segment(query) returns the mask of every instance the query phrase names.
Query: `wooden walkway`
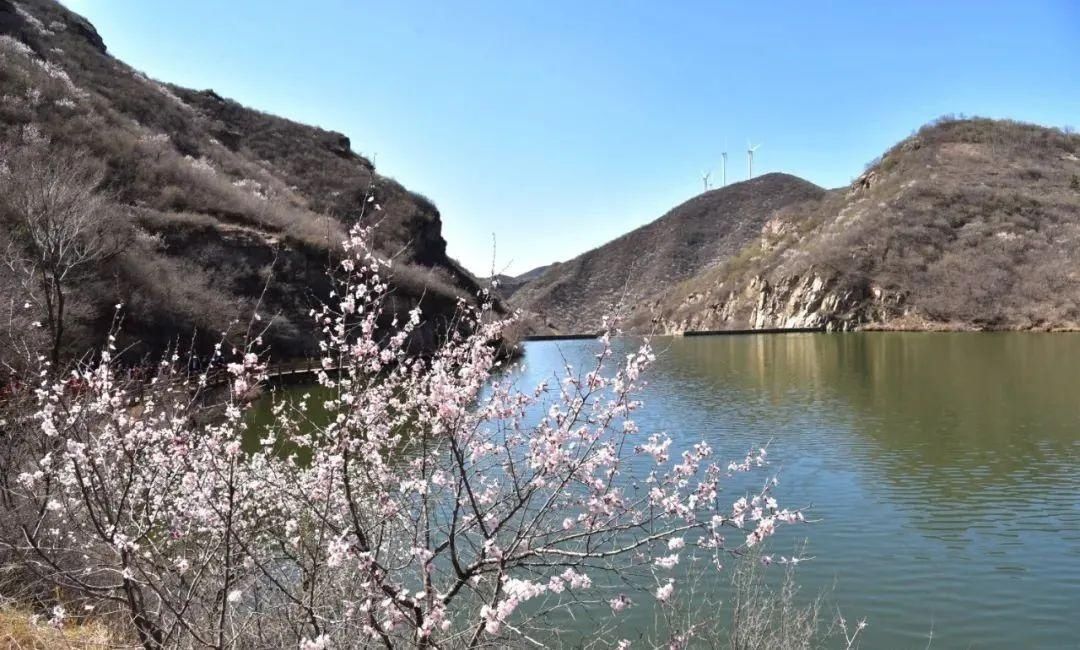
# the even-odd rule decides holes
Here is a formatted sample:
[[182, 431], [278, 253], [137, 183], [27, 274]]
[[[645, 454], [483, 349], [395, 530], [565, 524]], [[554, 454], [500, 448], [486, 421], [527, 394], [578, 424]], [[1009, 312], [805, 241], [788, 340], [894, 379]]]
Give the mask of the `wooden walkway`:
[[[268, 369], [264, 381], [268, 383], [284, 383], [314, 376], [317, 372], [323, 368], [320, 361], [315, 360], [276, 365]], [[215, 388], [227, 385], [233, 378], [225, 369], [211, 372], [206, 383], [206, 387]], [[335, 366], [326, 370], [332, 372], [339, 369]]]
[[807, 328], [772, 328], [750, 329], [687, 331], [682, 333], [682, 336], [724, 336], [741, 335], [764, 334], [814, 333], [826, 332], [825, 327], [809, 327]]
[[523, 336], [523, 341], [545, 341], [568, 340], [581, 340], [596, 339], [600, 337], [599, 333], [594, 334], [564, 334], [542, 335]]
[[318, 359], [313, 359], [294, 363], [289, 363], [277, 365], [268, 369], [266, 375], [267, 382], [286, 382], [298, 380], [308, 377], [312, 377], [320, 371], [325, 369], [328, 372], [335, 372], [340, 369], [336, 366], [325, 368]]
[[[824, 327], [808, 327], [804, 328], [771, 328], [749, 329], [717, 330], [701, 330], [687, 331], [673, 334], [673, 336], [685, 336], [689, 337], [702, 336], [724, 336], [766, 334], [817, 333], [826, 331]], [[526, 336], [521, 340], [528, 341], [586, 340], [599, 338], [600, 334], [567, 334]]]
[[[266, 380], [272, 382], [288, 382], [313, 376], [322, 369], [321, 360], [315, 359], [277, 365], [268, 369]], [[768, 334], [817, 333], [826, 331], [824, 327], [814, 328], [768, 328], [756, 329], [687, 331], [674, 336], [700, 337], [705, 336], [728, 336]], [[526, 336], [521, 340], [530, 341], [590, 340], [600, 338], [600, 332], [590, 334], [567, 334]], [[333, 366], [325, 370], [329, 372], [337, 371], [339, 367]]]

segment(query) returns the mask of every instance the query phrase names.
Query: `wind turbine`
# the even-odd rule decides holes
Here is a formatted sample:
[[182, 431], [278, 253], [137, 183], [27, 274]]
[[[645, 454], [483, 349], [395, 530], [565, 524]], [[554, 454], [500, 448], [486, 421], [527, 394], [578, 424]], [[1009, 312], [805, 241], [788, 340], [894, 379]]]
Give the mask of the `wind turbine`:
[[722, 159], [722, 187], [726, 187], [726, 171], [727, 151], [721, 153]]
[[762, 144], [753, 145], [751, 146], [749, 140], [748, 142], [747, 154], [748, 158], [748, 179], [752, 178], [753, 154]]
[[712, 173], [707, 171], [702, 173], [702, 178], [704, 187], [704, 191], [708, 191], [709, 187], [709, 178]]

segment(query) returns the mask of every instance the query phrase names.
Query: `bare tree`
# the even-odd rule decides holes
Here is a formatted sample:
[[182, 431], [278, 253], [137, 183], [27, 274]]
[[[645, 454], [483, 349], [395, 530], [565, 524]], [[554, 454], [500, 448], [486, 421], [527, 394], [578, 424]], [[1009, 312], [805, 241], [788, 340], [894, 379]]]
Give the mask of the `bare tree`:
[[54, 369], [58, 367], [65, 334], [65, 317], [71, 285], [86, 273], [121, 251], [123, 240], [114, 208], [100, 188], [105, 172], [82, 153], [48, 151], [39, 147], [26, 147], [5, 158], [5, 165], [0, 174], [0, 209], [11, 235], [4, 262], [24, 281], [27, 296], [43, 310], [50, 337], [50, 358]]

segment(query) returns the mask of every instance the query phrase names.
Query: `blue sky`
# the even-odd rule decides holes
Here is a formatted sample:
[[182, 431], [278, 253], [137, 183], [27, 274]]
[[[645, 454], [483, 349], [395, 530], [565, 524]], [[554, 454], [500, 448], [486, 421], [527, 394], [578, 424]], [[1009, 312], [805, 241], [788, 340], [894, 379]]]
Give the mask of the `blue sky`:
[[440, 207], [451, 254], [480, 274], [492, 267], [492, 234], [497, 242], [496, 268], [514, 273], [576, 255], [651, 220], [701, 190], [701, 171], [718, 169], [721, 150], [728, 149], [728, 181], [746, 178], [746, 140], [764, 143], [755, 159], [755, 173], [784, 170], [830, 188], [849, 182], [866, 163], [925, 122], [946, 113], [1007, 117], [1050, 125], [1080, 127], [1080, 2], [787, 2], [445, 1], [265, 0], [150, 2], [143, 0], [66, 0], [65, 4], [93, 21], [113, 54], [158, 79], [196, 88], [210, 88], [252, 107], [346, 133], [359, 153], [376, 158], [379, 171], [432, 198]]

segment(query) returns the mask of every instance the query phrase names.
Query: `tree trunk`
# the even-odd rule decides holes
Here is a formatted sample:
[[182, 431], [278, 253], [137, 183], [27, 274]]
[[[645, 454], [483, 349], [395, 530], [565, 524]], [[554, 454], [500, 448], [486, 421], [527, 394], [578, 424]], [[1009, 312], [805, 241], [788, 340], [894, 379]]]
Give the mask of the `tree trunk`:
[[60, 369], [60, 356], [62, 345], [64, 329], [64, 320], [65, 298], [62, 287], [58, 283], [55, 287], [56, 301], [56, 313], [53, 326], [53, 337], [51, 359], [53, 372], [59, 375]]

